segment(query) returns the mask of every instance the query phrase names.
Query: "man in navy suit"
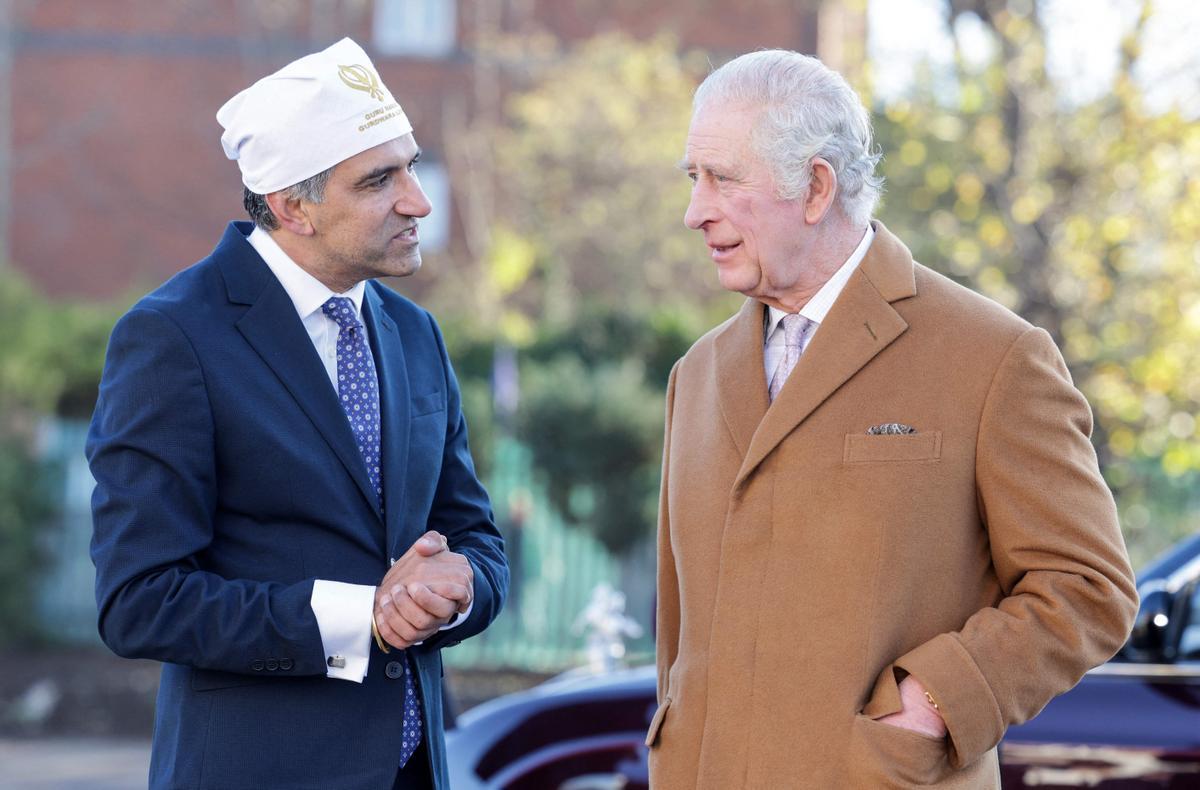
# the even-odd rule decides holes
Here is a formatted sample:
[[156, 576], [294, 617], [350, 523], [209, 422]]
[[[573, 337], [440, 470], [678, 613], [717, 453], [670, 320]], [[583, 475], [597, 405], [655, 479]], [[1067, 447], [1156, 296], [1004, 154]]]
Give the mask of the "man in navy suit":
[[419, 269], [418, 220], [431, 210], [414, 172], [419, 150], [405, 116], [360, 48], [348, 39], [289, 65], [234, 97], [218, 112], [226, 154], [239, 162], [251, 223], [231, 223], [213, 253], [138, 302], [114, 328], [86, 451], [95, 477], [93, 542], [100, 634], [115, 653], [163, 661], [149, 783], [154, 788], [376, 790], [448, 786], [441, 716], [441, 649], [480, 632], [497, 616], [507, 592], [508, 571], [489, 501], [473, 470], [458, 386], [433, 316], [371, 278], [408, 275]]

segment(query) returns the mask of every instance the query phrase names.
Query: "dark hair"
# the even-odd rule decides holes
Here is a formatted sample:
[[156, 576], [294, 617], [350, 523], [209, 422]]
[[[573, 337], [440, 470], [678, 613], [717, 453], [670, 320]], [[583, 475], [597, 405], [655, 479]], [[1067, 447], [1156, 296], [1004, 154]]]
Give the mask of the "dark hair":
[[[251, 220], [259, 227], [265, 230], [277, 230], [280, 226], [278, 220], [270, 208], [265, 195], [256, 193], [243, 186], [243, 205]], [[315, 203], [323, 202], [325, 189], [333, 170], [332, 167], [283, 190], [287, 199], [300, 199]]]

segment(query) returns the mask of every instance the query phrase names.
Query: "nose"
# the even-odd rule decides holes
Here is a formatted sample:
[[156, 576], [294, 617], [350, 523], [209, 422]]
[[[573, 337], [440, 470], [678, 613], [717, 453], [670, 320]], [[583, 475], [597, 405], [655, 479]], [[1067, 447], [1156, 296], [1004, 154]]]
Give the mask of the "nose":
[[414, 173], [410, 178], [404, 190], [395, 205], [395, 211], [401, 215], [422, 218], [428, 216], [432, 210], [432, 205], [422, 188]]
[[685, 226], [693, 230], [700, 230], [706, 223], [715, 219], [715, 215], [713, 205], [709, 191], [703, 180], [698, 180], [693, 186], [689, 203], [684, 218]]

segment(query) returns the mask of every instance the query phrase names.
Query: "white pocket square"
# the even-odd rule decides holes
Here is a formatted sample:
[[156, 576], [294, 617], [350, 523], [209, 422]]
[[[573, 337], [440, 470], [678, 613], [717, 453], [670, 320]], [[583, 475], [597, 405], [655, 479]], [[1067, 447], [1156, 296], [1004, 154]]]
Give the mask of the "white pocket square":
[[873, 426], [867, 430], [867, 435], [904, 435], [917, 433], [916, 429], [911, 426], [901, 423], [892, 422], [888, 423], [884, 423]]

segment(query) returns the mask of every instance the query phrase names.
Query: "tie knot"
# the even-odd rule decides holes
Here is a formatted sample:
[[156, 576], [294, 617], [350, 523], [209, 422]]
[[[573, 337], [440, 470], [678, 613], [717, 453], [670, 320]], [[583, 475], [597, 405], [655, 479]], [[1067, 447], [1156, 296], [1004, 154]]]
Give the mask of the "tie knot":
[[334, 321], [343, 329], [357, 329], [360, 325], [352, 300], [348, 298], [335, 296], [326, 301], [322, 306], [322, 310], [327, 317]]
[[780, 319], [784, 330], [785, 345], [791, 347], [796, 347], [800, 346], [805, 335], [814, 324], [811, 320], [799, 314], [789, 314]]

